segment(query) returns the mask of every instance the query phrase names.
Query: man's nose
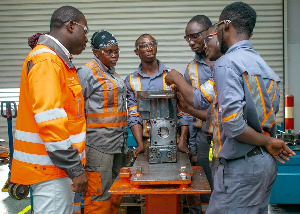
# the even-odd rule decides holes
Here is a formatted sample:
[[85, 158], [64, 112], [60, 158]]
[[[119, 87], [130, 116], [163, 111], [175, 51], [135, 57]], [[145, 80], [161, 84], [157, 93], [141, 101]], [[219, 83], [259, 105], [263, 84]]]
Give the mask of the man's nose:
[[195, 41], [194, 41], [190, 39], [188, 42], [189, 46], [191, 46], [195, 44]]

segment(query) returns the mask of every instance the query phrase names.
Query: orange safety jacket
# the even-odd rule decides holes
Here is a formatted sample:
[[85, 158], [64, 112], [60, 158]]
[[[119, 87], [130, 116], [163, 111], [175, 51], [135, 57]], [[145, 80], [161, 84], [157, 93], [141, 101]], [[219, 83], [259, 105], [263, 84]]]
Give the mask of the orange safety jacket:
[[49, 180], [68, 176], [71, 178], [78, 176], [83, 173], [83, 165], [86, 159], [85, 155], [86, 123], [84, 113], [84, 101], [79, 82], [74, 65], [70, 62], [67, 56], [60, 47], [50, 38], [46, 36], [41, 36], [39, 40], [39, 44], [30, 52], [26, 58], [22, 69], [19, 104], [15, 135], [14, 150], [11, 173], [11, 182], [22, 184], [29, 185]]

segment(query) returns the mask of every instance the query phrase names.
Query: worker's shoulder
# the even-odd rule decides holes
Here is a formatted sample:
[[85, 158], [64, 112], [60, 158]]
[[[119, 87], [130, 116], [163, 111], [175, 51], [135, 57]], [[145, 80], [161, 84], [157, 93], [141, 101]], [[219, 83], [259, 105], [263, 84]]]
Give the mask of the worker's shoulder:
[[32, 61], [35, 64], [39, 62], [47, 60], [51, 60], [52, 62], [59, 63], [63, 61], [58, 57], [58, 56], [56, 52], [50, 48], [44, 45], [38, 45], [28, 54], [27, 59], [28, 61]]
[[38, 44], [40, 45], [35, 46], [29, 54], [29, 56], [33, 58], [34, 57], [42, 57], [40, 58], [47, 57], [56, 57], [57, 55], [57, 53], [53, 50], [47, 46], [42, 44]]
[[188, 66], [194, 64], [198, 63], [197, 62], [197, 59], [195, 58], [189, 62], [188, 65]]
[[139, 70], [137, 70], [127, 76], [125, 79], [125, 80], [133, 77], [137, 77], [139, 73]]
[[[94, 64], [93, 65], [93, 61], [90, 61], [81, 66], [76, 69], [77, 70], [77, 74], [80, 75], [94, 75], [93, 68], [96, 68]], [[100, 72], [99, 73], [100, 75]]]

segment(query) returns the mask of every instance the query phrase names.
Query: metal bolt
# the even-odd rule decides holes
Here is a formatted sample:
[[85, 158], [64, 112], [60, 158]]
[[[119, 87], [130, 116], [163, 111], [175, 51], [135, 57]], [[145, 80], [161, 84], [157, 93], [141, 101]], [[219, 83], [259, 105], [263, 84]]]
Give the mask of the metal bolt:
[[181, 172], [180, 175], [182, 180], [186, 180], [187, 179], [186, 166], [182, 166], [181, 168]]

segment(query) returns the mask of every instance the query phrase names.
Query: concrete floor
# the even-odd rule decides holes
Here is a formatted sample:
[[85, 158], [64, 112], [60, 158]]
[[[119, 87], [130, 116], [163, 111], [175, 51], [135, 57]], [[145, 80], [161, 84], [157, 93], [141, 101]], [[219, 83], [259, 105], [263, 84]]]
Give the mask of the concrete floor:
[[[30, 198], [25, 199], [21, 200], [18, 200], [11, 198], [7, 192], [0, 192], [0, 214], [28, 214], [32, 213], [28, 206], [30, 206]], [[300, 214], [300, 205], [270, 205], [268, 214]], [[8, 171], [9, 173], [8, 165], [0, 165], [0, 188], [2, 189], [7, 179]]]

